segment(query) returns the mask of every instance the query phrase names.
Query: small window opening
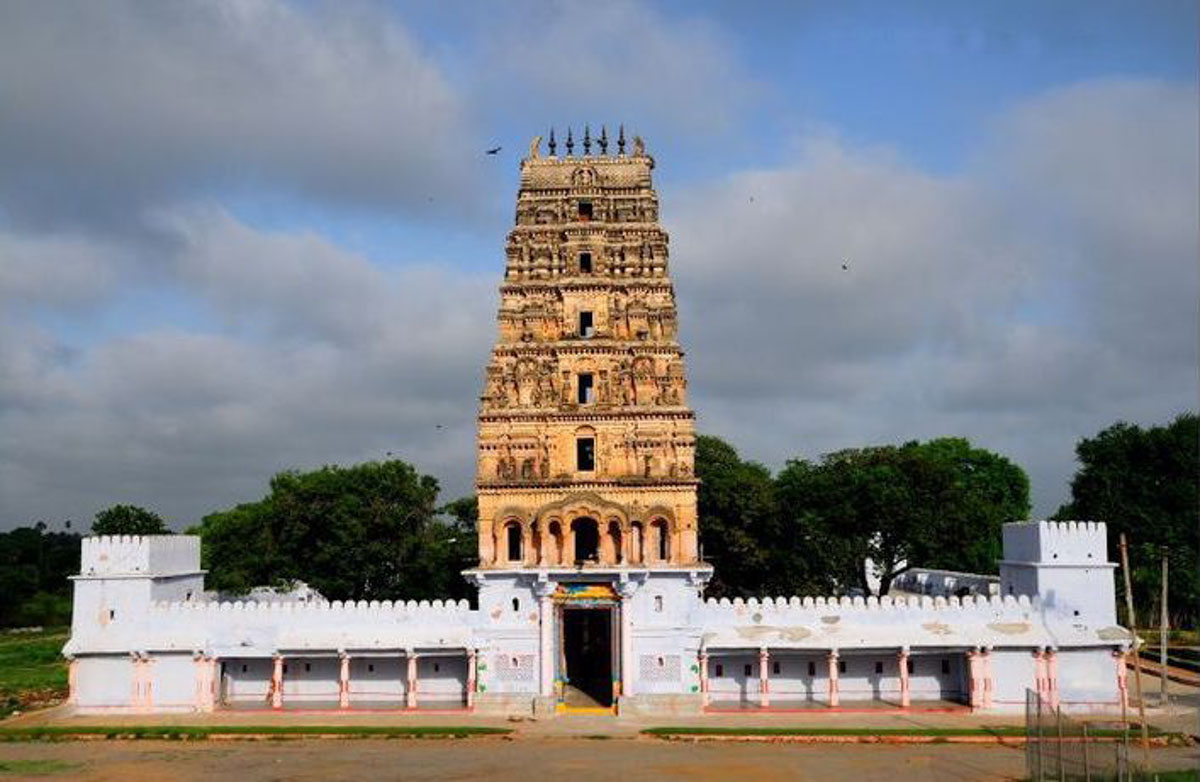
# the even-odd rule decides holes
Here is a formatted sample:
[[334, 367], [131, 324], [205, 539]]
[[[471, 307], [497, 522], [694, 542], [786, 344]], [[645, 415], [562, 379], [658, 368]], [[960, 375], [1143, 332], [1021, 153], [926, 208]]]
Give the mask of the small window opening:
[[663, 597], [660, 595], [656, 595], [654, 598], [654, 608], [655, 612], [663, 612]]
[[665, 562], [669, 557], [669, 536], [665, 524], [658, 525], [658, 558]]
[[436, 673], [440, 671], [440, 666], [438, 663], [434, 663], [433, 667], [433, 671]]
[[516, 668], [520, 668], [520, 659], [516, 656], [512, 656], [510, 659], [511, 663], [511, 667]]
[[1079, 610], [1074, 610], [1073, 613], [1074, 616], [1079, 616], [1080, 614]]
[[372, 664], [368, 664], [368, 672], [374, 672], [374, 665]]
[[662, 656], [658, 656], [660, 657], [657, 657], [657, 666], [662, 669], [665, 665], [665, 660]]
[[305, 663], [305, 671], [307, 672], [311, 672], [311, 664], [309, 663]]
[[519, 598], [514, 597], [511, 602], [513, 611], [517, 613], [520, 609], [520, 602]]
[[718, 678], [723, 677], [723, 665], [719, 663], [715, 665], [715, 670], [714, 677]]
[[875, 661], [875, 674], [883, 674], [883, 662], [879, 661]]
[[906, 667], [907, 673], [911, 675], [914, 671], [914, 663], [910, 658], [906, 663]]
[[579, 335], [584, 338], [589, 338], [593, 336], [594, 328], [593, 313], [589, 311], [581, 311], [579, 314]]
[[243, 673], [247, 673], [248, 671], [248, 666], [244, 664], [241, 667], [241, 672]]
[[580, 220], [588, 221], [592, 219], [593, 215], [593, 204], [589, 201], [580, 201], [578, 205], [578, 215]]
[[592, 260], [592, 256], [590, 252], [584, 252], [579, 254], [579, 271], [584, 274], [589, 274], [593, 272]]
[[577, 450], [577, 471], [593, 471], [595, 468], [595, 442], [593, 437], [581, 437], [576, 440]]
[[843, 674], [846, 673], [846, 661], [839, 661], [837, 665], [838, 672]]
[[580, 373], [578, 377], [578, 391], [577, 400], [579, 404], [591, 404], [594, 400], [594, 379], [592, 373]]
[[192, 599], [193, 593], [192, 591], [188, 591], [186, 594], [185, 599], [186, 601], [190, 601]]
[[748, 677], [752, 675], [752, 665], [747, 663], [744, 667], [744, 675]]
[[775, 660], [772, 664], [772, 673], [776, 675], [781, 674], [781, 663]]
[[115, 617], [115, 609], [110, 609], [109, 612], [109, 619], [114, 621]]
[[811, 661], [807, 665], [808, 671], [808, 677], [814, 677], [816, 673], [816, 667], [815, 662]]
[[287, 675], [289, 666], [285, 663], [282, 667], [282, 672]]
[[519, 526], [515, 524], [509, 524], [506, 529], [507, 551], [507, 557], [510, 562], [522, 560], [522, 532]]
[[950, 674], [950, 664], [948, 659], [941, 659], [941, 670], [942, 674]]

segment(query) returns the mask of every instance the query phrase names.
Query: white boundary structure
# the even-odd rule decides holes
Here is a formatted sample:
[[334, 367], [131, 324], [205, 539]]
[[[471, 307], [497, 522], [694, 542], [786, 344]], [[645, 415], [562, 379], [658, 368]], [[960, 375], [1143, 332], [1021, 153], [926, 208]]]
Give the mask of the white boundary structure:
[[1005, 524], [999, 595], [981, 597], [701, 599], [710, 571], [581, 567], [466, 572], [480, 588], [478, 609], [464, 601], [268, 603], [214, 601], [205, 596], [198, 538], [190, 536], [94, 537], [83, 541], [70, 639], [63, 650], [70, 661], [71, 703], [78, 712], [206, 712], [218, 709], [366, 709], [396, 711], [443, 709], [519, 714], [552, 710], [561, 692], [557, 663], [563, 590], [582, 595], [599, 589], [613, 600], [614, 713], [695, 713], [728, 709], [851, 709], [855, 704], [910, 709], [945, 707], [949, 702], [980, 711], [1020, 711], [1026, 687], [1070, 711], [1119, 711], [1125, 698], [1125, 658], [1132, 636], [1116, 624], [1113, 563], [1108, 562], [1103, 523], [1042, 521]]

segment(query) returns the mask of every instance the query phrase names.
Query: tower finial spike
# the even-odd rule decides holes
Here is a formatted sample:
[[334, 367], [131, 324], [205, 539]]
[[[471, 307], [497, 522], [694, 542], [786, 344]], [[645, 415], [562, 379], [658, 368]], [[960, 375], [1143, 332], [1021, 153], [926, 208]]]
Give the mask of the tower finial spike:
[[621, 157], [625, 155], [625, 147], [626, 143], [625, 138], [623, 123], [619, 126], [618, 147], [618, 153]]
[[569, 125], [568, 130], [568, 134], [566, 142], [567, 156], [569, 157], [573, 156], [574, 147], [573, 132], [572, 128]]
[[602, 155], [608, 155], [608, 140], [606, 130], [606, 126], [602, 125], [601, 133], [597, 142]]
[[590, 125], [585, 123], [585, 132], [583, 142], [584, 152], [585, 156], [590, 156], [591, 152], [591, 145], [592, 143], [590, 135]]
[[551, 127], [549, 135], [549, 140], [548, 144], [549, 154], [550, 157], [555, 157], [556, 153], [557, 143], [555, 137], [555, 132], [553, 127]]

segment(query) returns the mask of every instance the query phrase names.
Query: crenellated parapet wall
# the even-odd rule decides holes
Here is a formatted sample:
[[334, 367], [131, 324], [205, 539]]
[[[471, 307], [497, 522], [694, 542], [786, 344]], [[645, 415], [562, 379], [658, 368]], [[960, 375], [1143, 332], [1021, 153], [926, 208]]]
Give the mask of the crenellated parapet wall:
[[82, 539], [80, 576], [137, 575], [150, 576], [200, 572], [200, 538], [196, 536], [179, 535], [129, 536], [122, 535], [88, 537]]
[[238, 601], [206, 602], [173, 601], [155, 603], [152, 607], [153, 611], [166, 614], [185, 614], [194, 615], [198, 613], [219, 614], [284, 614], [305, 615], [322, 618], [343, 615], [356, 618], [369, 614], [406, 614], [441, 615], [459, 617], [473, 610], [467, 600], [373, 601], [335, 601], [310, 603]]
[[1107, 562], [1107, 536], [1106, 525], [1102, 522], [1080, 521], [1032, 521], [1005, 524], [1003, 528], [1004, 559], [1008, 561], [1053, 564], [1076, 564], [1081, 565]]

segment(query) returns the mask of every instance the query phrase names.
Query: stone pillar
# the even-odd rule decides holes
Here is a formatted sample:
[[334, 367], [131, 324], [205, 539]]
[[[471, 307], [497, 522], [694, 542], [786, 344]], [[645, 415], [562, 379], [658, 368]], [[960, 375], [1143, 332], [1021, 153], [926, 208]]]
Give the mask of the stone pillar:
[[283, 704], [283, 663], [284, 659], [282, 655], [276, 655], [273, 659], [273, 670], [270, 690], [271, 706], [274, 709], [281, 709]]
[[1057, 709], [1059, 706], [1059, 697], [1057, 671], [1057, 652], [1055, 648], [1050, 648], [1045, 652], [1046, 682], [1047, 695], [1051, 707]]
[[339, 670], [339, 709], [347, 709], [350, 704], [349, 696], [350, 682], [350, 655], [343, 652], [339, 656], [340, 667]]
[[760, 708], [768, 708], [770, 704], [770, 697], [769, 672], [768, 667], [770, 661], [768, 647], [761, 647], [759, 651], [759, 674]]
[[130, 704], [134, 709], [140, 710], [142, 699], [142, 692], [143, 688], [142, 679], [142, 669], [140, 657], [135, 653], [131, 653], [132, 681]]
[[551, 697], [555, 696], [554, 681], [555, 670], [554, 649], [554, 621], [555, 611], [552, 597], [556, 588], [555, 582], [537, 582], [535, 589], [539, 602], [539, 664], [540, 668], [539, 685], [539, 694], [544, 697]]
[[417, 705], [417, 690], [418, 686], [417, 659], [417, 655], [410, 650], [406, 653], [407, 671], [406, 707], [410, 709], [415, 709]]
[[467, 649], [467, 681], [466, 704], [468, 709], [474, 708], [475, 694], [477, 687], [477, 650], [473, 648]]
[[978, 652], [974, 650], [967, 650], [966, 655], [968, 666], [968, 703], [973, 710], [980, 707], [982, 702], [981, 671], [981, 660]]
[[625, 581], [618, 584], [619, 593], [621, 597], [620, 610], [620, 661], [621, 695], [628, 697], [635, 694], [634, 679], [634, 667], [632, 638], [633, 632], [632, 599], [641, 584], [631, 581]]
[[211, 661], [202, 654], [195, 654], [193, 658], [194, 666], [194, 684], [193, 709], [198, 712], [212, 711], [212, 668]]
[[839, 703], [838, 680], [839, 672], [838, 668], [839, 654], [837, 649], [832, 649], [828, 655], [828, 705], [832, 708], [837, 707]]
[[993, 706], [994, 686], [994, 680], [992, 664], [992, 648], [985, 648], [982, 653], [983, 694], [982, 695], [982, 708], [989, 709]]
[[1046, 670], [1042, 649], [1038, 648], [1033, 650], [1032, 654], [1034, 661], [1034, 690], [1040, 699], [1044, 700], [1048, 700], [1046, 681]]
[[71, 658], [68, 667], [68, 683], [69, 689], [68, 704], [73, 705], [78, 703], [77, 676], [78, 678], [78, 662], [77, 658]]
[[910, 683], [910, 678], [908, 669], [910, 656], [908, 648], [902, 648], [897, 655], [899, 674], [900, 698], [900, 704], [902, 708], [908, 708], [911, 706]]
[[702, 707], [707, 707], [710, 701], [708, 672], [709, 656], [705, 649], [701, 649], [699, 655], [699, 676]]
[[137, 704], [141, 709], [149, 711], [153, 708], [152, 675], [152, 661], [149, 657], [141, 656], [136, 660], [137, 670], [137, 675], [140, 682], [141, 698], [139, 703]]
[[1122, 649], [1117, 649], [1112, 652], [1116, 669], [1116, 674], [1119, 702], [1123, 712], [1128, 708], [1129, 701], [1128, 694], [1126, 653]]

